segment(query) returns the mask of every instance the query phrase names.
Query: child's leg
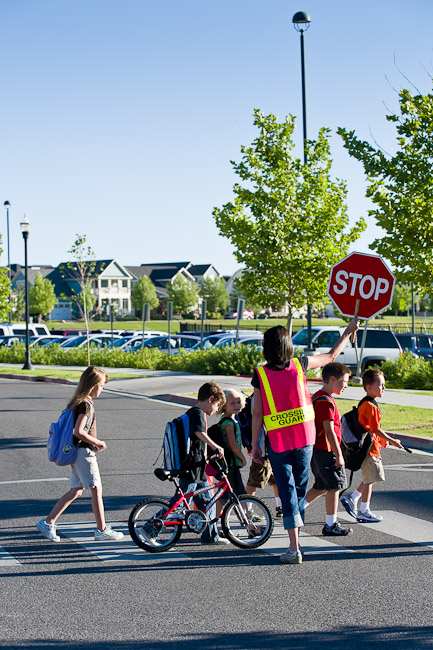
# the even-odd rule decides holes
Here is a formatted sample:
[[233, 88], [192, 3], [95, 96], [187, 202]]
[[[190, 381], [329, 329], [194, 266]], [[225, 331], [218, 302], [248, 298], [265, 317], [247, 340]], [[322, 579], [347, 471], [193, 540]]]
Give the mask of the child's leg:
[[75, 499], [81, 495], [83, 491], [82, 487], [72, 488], [65, 494], [59, 499], [49, 514], [46, 518], [46, 523], [50, 525], [54, 524], [58, 518]]
[[363, 483], [361, 491], [361, 499], [360, 512], [363, 513], [369, 510], [372, 493], [373, 483]]
[[91, 494], [92, 508], [95, 518], [97, 527], [99, 531], [103, 531], [106, 527], [104, 508], [102, 497], [102, 486], [97, 486], [91, 489]]
[[[311, 503], [321, 496], [327, 491], [323, 489], [318, 489], [313, 487], [308, 490], [306, 497], [306, 501], [305, 505], [306, 507]], [[327, 508], [326, 510], [327, 514], [328, 514]]]

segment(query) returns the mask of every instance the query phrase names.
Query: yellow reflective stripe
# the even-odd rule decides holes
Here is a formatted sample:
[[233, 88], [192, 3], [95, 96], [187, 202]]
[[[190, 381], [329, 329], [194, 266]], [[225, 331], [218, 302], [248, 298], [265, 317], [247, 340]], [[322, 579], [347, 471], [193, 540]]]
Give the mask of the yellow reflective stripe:
[[306, 397], [304, 381], [304, 373], [302, 367], [298, 358], [294, 358], [293, 361], [295, 365], [298, 375], [299, 382], [300, 384], [301, 396], [302, 406], [307, 406], [307, 402]]
[[307, 421], [314, 420], [315, 414], [313, 405], [309, 405], [297, 408], [282, 412], [264, 416], [264, 424], [268, 432], [290, 426], [306, 422]]
[[264, 389], [267, 400], [271, 413], [275, 414], [277, 413], [274, 401], [269, 382], [264, 369], [263, 366], [258, 366], [257, 370], [262, 380], [262, 384]]

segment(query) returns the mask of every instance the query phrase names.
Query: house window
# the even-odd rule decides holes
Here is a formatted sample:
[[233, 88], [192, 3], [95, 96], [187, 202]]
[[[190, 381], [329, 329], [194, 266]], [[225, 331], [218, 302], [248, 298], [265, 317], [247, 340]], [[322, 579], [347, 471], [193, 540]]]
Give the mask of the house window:
[[101, 288], [108, 288], [108, 280], [101, 280]]
[[118, 280], [116, 279], [112, 280], [111, 281], [111, 286], [114, 288], [118, 288], [119, 284], [118, 286]]
[[123, 301], [123, 309], [124, 311], [128, 311], [128, 301], [129, 300], [125, 299]]
[[126, 280], [122, 280], [122, 286], [123, 288], [127, 288], [128, 284], [128, 281]]

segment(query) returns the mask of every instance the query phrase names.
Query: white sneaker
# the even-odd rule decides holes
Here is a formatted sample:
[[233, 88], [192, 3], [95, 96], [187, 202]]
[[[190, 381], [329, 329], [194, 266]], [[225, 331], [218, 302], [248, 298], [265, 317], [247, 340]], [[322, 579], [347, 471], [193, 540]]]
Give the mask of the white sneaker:
[[290, 546], [280, 557], [280, 562], [284, 564], [301, 564], [303, 559], [302, 554], [300, 550], [292, 552], [290, 548]]
[[56, 528], [56, 524], [49, 524], [42, 518], [36, 525], [40, 532], [51, 541], [56, 542], [60, 542], [60, 536], [57, 535]]
[[144, 526], [139, 529], [140, 536], [141, 535], [147, 543], [153, 546], [159, 546], [158, 542], [157, 542], [156, 538], [152, 537], [150, 534], [145, 531]]
[[124, 533], [112, 530], [110, 526], [106, 526], [106, 528], [102, 531], [97, 529], [94, 534], [94, 539], [97, 541], [108, 541], [106, 540], [118, 541], [124, 538]]
[[379, 515], [376, 515], [369, 510], [365, 511], [367, 512], [358, 512], [356, 519], [359, 523], [380, 523], [383, 519], [383, 517]]

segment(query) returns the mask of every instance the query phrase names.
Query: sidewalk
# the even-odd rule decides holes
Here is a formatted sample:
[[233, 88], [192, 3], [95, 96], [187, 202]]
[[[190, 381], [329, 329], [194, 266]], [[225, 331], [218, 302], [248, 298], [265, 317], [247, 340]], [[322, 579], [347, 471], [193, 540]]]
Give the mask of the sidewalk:
[[[194, 404], [196, 395], [200, 386], [207, 381], [214, 380], [224, 389], [235, 388], [241, 391], [252, 391], [251, 377], [198, 375], [194, 374], [170, 371], [159, 371], [140, 369], [114, 368], [105, 368], [111, 380], [105, 390], [113, 393], [158, 399], [187, 406]], [[429, 395], [420, 395], [398, 390], [387, 390], [381, 399], [381, 403], [429, 409], [433, 409], [433, 397]], [[399, 439], [407, 446], [425, 451], [433, 452], [433, 439], [398, 434]], [[351, 399], [359, 401], [365, 394], [363, 387], [347, 387], [340, 399]], [[320, 381], [308, 381], [310, 392], [314, 393], [320, 385]], [[115, 379], [116, 373], [133, 374], [138, 376], [130, 379]], [[38, 377], [37, 381], [53, 381], [65, 383], [77, 383], [66, 380]], [[84, 370], [86, 367], [67, 366], [62, 369], [79, 370]], [[20, 379], [31, 379], [27, 376], [5, 375], [9, 378]], [[0, 378], [6, 376], [1, 372], [2, 368], [0, 363]], [[36, 366], [34, 367], [47, 369], [51, 366]], [[10, 368], [13, 364], [7, 364]]]

